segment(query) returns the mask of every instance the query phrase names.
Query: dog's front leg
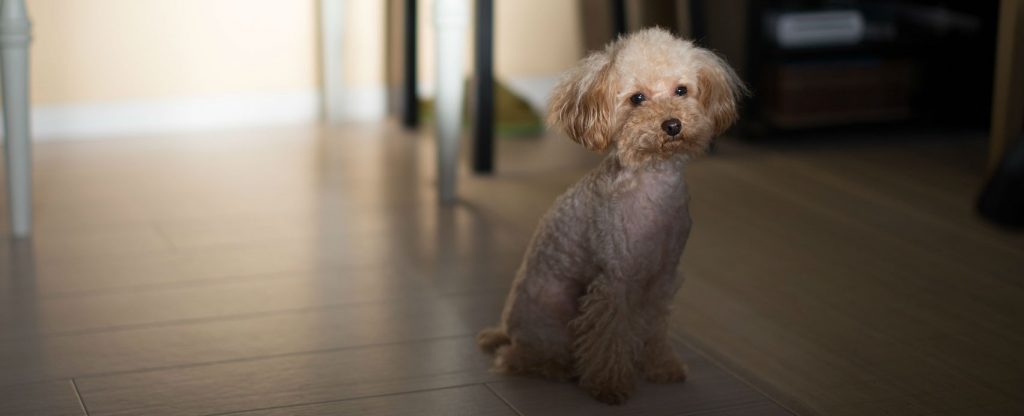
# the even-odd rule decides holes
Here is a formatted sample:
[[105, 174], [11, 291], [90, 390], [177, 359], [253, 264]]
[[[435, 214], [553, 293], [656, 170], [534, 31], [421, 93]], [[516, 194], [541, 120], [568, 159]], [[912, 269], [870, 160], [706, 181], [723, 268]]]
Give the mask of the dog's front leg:
[[686, 379], [687, 371], [685, 363], [677, 356], [668, 338], [668, 321], [670, 308], [667, 300], [657, 299], [649, 303], [645, 321], [648, 323], [648, 333], [645, 338], [640, 360], [645, 379], [652, 382], [661, 383], [681, 382]]
[[630, 284], [617, 283], [612, 279], [599, 277], [590, 284], [586, 293], [580, 300], [580, 313], [570, 324], [574, 334], [573, 353], [582, 388], [598, 400], [610, 404], [621, 404], [633, 390], [635, 380], [635, 364], [643, 342], [634, 332], [634, 308]]
[[676, 265], [672, 264], [670, 271], [659, 276], [648, 288], [645, 299], [642, 303], [642, 321], [645, 325], [645, 332], [642, 339], [644, 343], [640, 358], [641, 369], [646, 380], [658, 383], [683, 382], [686, 378], [687, 369], [685, 364], [676, 353], [668, 336], [668, 326], [673, 299], [682, 282], [682, 276], [676, 270]]

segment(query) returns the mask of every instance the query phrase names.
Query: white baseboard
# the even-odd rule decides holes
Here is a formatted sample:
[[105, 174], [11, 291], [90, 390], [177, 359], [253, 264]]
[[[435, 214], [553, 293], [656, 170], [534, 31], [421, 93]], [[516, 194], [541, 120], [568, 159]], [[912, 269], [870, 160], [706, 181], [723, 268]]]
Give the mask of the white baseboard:
[[[216, 129], [257, 127], [318, 122], [322, 119], [323, 105], [321, 93], [315, 89], [277, 92], [269, 92], [100, 103], [88, 103], [61, 105], [37, 105], [32, 107], [32, 132], [34, 140], [67, 140], [143, 136], [158, 134]], [[331, 120], [346, 121], [377, 121], [387, 117], [387, 94], [384, 86], [345, 87], [343, 104], [338, 109], [339, 113]], [[545, 112], [547, 97], [558, 79], [557, 75], [503, 79], [507, 86], [525, 99], [541, 114]], [[419, 92], [420, 97], [431, 97], [433, 86], [422, 83]]]
[[339, 107], [341, 121], [371, 121], [384, 119], [387, 115], [387, 91], [385, 87], [381, 86], [367, 86], [365, 87], [345, 87], [343, 94], [344, 98], [342, 103]]
[[321, 106], [320, 94], [316, 89], [278, 92], [238, 94], [100, 103], [89, 103], [58, 105], [37, 105], [32, 108], [32, 132], [34, 140], [68, 140], [127, 136], [241, 127], [265, 126], [316, 121], [320, 118]]
[[[274, 92], [266, 92], [163, 99], [58, 105], [37, 105], [32, 108], [32, 134], [34, 140], [69, 140], [124, 137], [144, 137], [148, 135], [217, 129], [244, 128], [319, 122], [323, 109], [321, 94], [317, 89]], [[342, 108], [338, 120], [366, 121], [383, 119], [386, 115], [386, 95], [384, 87], [347, 88], [345, 95], [347, 105]]]

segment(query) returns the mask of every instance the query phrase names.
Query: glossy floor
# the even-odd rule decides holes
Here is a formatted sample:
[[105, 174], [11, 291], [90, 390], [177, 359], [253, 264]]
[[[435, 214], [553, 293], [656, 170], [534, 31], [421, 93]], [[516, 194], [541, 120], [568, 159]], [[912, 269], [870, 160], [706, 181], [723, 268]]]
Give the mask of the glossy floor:
[[461, 176], [459, 204], [439, 208], [433, 193], [433, 148], [428, 138], [387, 125], [326, 128], [316, 126], [161, 137], [40, 144], [36, 147], [36, 234], [32, 240], [0, 242], [0, 415], [426, 414], [505, 415], [582, 414], [789, 414], [783, 408], [681, 341], [677, 347], [692, 367], [692, 378], [684, 385], [641, 385], [630, 403], [618, 408], [598, 404], [572, 385], [502, 376], [488, 371], [489, 358], [474, 347], [473, 334], [497, 320], [510, 279], [535, 223], [553, 197], [598, 159], [560, 138], [501, 141], [500, 174], [490, 177]]
[[433, 147], [428, 138], [387, 125], [335, 128], [303, 127], [154, 138], [40, 144], [36, 150], [36, 237], [30, 242], [0, 244], [0, 414], [348, 414], [787, 414], [775, 401], [800, 414], [859, 415], [1024, 414], [1024, 237], [992, 227], [973, 214], [973, 200], [982, 183], [985, 141], [946, 133], [906, 137], [826, 137], [755, 144], [724, 141], [715, 155], [697, 160], [688, 169], [695, 226], [683, 260], [687, 280], [677, 300], [672, 330], [694, 371], [685, 385], [643, 385], [625, 407], [600, 406], [571, 385], [500, 376], [487, 371], [488, 358], [474, 349], [471, 335], [497, 319], [504, 293], [536, 221], [555, 197], [598, 159], [560, 137], [499, 140], [498, 174], [489, 177], [461, 176], [459, 204], [440, 208], [433, 193]]

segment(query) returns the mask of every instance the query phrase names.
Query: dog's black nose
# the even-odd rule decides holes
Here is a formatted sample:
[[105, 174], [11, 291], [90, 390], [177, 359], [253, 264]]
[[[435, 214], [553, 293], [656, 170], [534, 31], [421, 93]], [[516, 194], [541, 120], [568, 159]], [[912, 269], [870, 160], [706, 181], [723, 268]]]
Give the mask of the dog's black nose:
[[682, 128], [681, 121], [675, 118], [667, 120], [663, 122], [661, 127], [667, 134], [671, 136], [675, 136], [679, 134]]

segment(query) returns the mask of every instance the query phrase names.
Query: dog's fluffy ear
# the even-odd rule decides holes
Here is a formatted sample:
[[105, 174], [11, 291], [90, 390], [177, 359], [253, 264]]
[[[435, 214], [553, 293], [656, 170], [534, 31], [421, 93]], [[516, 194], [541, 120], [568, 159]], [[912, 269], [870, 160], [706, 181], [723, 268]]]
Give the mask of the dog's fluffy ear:
[[614, 106], [614, 92], [611, 83], [611, 60], [608, 52], [598, 52], [589, 56], [561, 80], [552, 93], [548, 115], [548, 122], [550, 126], [562, 128], [571, 139], [592, 150], [599, 151], [606, 149], [611, 140]]
[[716, 136], [727, 130], [738, 119], [738, 100], [747, 94], [747, 90], [731, 67], [721, 58], [709, 51], [701, 50], [700, 58], [702, 62], [698, 70], [698, 97], [708, 116], [712, 120], [714, 132]]

